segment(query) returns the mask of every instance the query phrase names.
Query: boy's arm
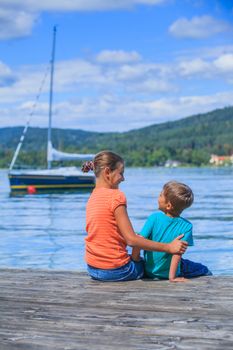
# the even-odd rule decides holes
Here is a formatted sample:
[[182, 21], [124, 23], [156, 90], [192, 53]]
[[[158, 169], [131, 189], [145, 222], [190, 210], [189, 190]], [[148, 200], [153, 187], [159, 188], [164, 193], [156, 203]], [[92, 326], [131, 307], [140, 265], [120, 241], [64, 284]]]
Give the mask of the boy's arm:
[[[172, 257], [169, 274], [169, 281], [172, 282], [184, 282], [189, 280], [183, 277], [176, 277], [176, 274], [179, 262], [180, 262], [182, 255], [182, 254], [177, 253], [179, 254], [174, 254]], [[184, 234], [184, 238], [188, 243], [189, 247], [193, 245], [192, 229], [192, 225], [190, 222], [188, 227], [186, 231]]]
[[179, 262], [180, 262], [181, 258], [182, 255], [178, 254], [174, 254], [172, 257], [170, 268], [169, 275], [169, 281], [172, 282], [184, 282], [189, 280], [183, 277], [176, 277], [176, 274]]

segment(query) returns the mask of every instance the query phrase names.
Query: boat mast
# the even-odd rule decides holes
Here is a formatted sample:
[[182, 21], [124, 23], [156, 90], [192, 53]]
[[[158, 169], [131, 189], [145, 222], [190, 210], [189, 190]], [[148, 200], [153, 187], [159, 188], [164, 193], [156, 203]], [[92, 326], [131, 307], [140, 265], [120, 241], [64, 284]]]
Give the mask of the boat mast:
[[53, 31], [53, 40], [52, 49], [51, 62], [50, 81], [50, 86], [49, 105], [49, 117], [48, 132], [47, 159], [47, 168], [50, 169], [51, 169], [51, 162], [48, 158], [49, 150], [50, 150], [52, 145], [51, 140], [51, 136], [52, 118], [52, 112], [53, 94], [53, 88], [54, 70], [55, 51], [56, 37], [56, 26], [54, 26]]

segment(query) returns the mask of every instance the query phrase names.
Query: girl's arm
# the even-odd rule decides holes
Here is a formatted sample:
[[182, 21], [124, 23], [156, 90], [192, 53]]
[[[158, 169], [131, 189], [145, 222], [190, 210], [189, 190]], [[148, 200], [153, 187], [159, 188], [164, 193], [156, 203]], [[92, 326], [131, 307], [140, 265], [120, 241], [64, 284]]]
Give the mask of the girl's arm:
[[179, 254], [174, 254], [172, 257], [170, 268], [169, 275], [169, 281], [172, 282], [184, 282], [189, 280], [183, 277], [176, 277], [176, 273], [177, 271], [178, 265], [181, 259], [181, 255]]
[[131, 222], [130, 222], [126, 208], [124, 205], [121, 205], [116, 208], [114, 213], [117, 224], [119, 229], [123, 236], [126, 241], [127, 245], [150, 251], [159, 251], [166, 252], [170, 254], [183, 254], [186, 250], [188, 244], [184, 241], [180, 241], [183, 235], [178, 236], [177, 238], [170, 243], [165, 243], [155, 242], [144, 238], [136, 234], [133, 229]]

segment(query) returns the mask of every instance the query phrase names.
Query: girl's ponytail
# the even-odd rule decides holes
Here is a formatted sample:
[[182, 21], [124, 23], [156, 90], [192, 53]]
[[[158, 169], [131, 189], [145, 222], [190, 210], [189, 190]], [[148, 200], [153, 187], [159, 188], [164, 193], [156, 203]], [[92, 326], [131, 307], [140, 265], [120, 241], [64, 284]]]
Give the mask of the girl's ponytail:
[[94, 168], [94, 164], [93, 161], [86, 161], [82, 166], [81, 170], [83, 171], [81, 172], [88, 173], [91, 169], [93, 172]]

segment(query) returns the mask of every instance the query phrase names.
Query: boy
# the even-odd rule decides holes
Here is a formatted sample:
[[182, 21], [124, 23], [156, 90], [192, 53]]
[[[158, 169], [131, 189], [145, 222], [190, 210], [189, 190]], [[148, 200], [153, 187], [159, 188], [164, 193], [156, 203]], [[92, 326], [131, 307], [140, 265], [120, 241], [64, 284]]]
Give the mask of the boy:
[[[193, 202], [194, 196], [190, 187], [182, 183], [171, 181], [164, 185], [163, 189], [158, 199], [159, 212], [153, 213], [147, 220], [140, 234], [144, 237], [159, 242], [168, 243], [180, 234], [184, 234], [183, 240], [187, 241], [189, 246], [193, 246], [192, 228], [192, 224], [187, 220], [179, 216], [183, 210], [191, 206]], [[177, 254], [172, 255], [164, 252], [159, 252], [145, 251], [144, 255], [145, 263], [145, 271], [147, 276], [151, 278], [167, 279], [171, 282], [185, 282], [189, 278], [213, 274], [207, 269], [207, 267], [199, 263], [195, 263], [181, 258], [181, 255]], [[133, 248], [132, 255], [132, 259], [136, 261], [140, 258], [140, 250], [137, 248]]]

